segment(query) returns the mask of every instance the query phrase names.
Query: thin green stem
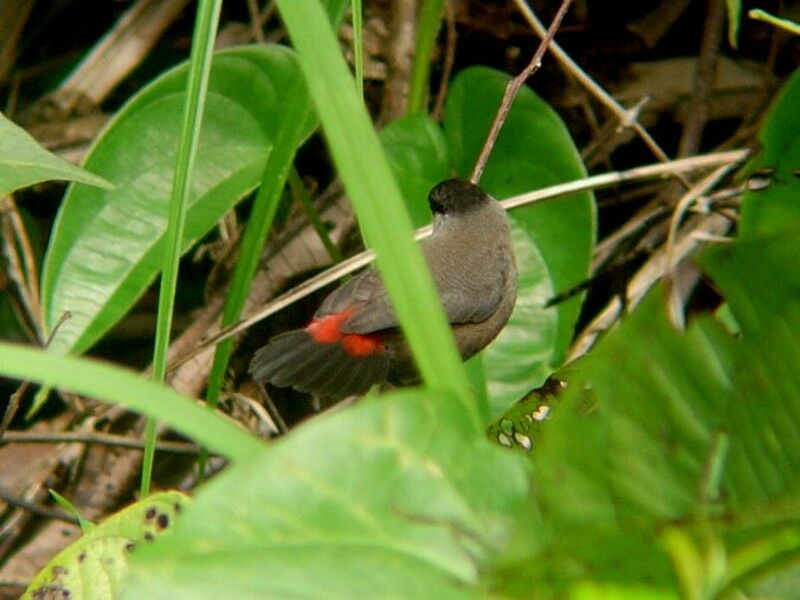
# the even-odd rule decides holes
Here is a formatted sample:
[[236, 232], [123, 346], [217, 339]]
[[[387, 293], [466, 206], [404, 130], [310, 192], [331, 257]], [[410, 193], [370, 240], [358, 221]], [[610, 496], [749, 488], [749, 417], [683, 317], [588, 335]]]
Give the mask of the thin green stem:
[[[303, 80], [298, 78], [294, 88], [287, 94], [285, 103], [286, 111], [281, 117], [281, 126], [273, 142], [273, 148], [268, 157], [263, 172], [259, 191], [256, 196], [240, 250], [240, 258], [236, 263], [222, 317], [222, 326], [226, 327], [238, 321], [247, 299], [252, 279], [256, 271], [267, 235], [271, 227], [280, 198], [297, 149], [302, 140], [311, 112], [310, 99]], [[233, 350], [233, 337], [217, 345], [210, 374], [206, 397], [209, 408], [214, 409], [218, 402], [229, 360]], [[199, 479], [202, 480], [208, 453], [204, 448], [199, 457]]]
[[[154, 349], [152, 381], [163, 384], [167, 363], [167, 356], [183, 235], [186, 217], [186, 212], [190, 191], [189, 183], [198, 145], [213, 50], [221, 4], [221, 0], [201, 0], [198, 7], [189, 66], [186, 101], [178, 150], [165, 239], [164, 264], [161, 278], [156, 335]], [[149, 495], [156, 441], [156, 422], [152, 418], [147, 421], [141, 481], [141, 493], [143, 497]]]
[[298, 172], [294, 168], [290, 171], [289, 178], [289, 182], [293, 195], [297, 198], [309, 220], [334, 263], [338, 263], [342, 261], [343, 257], [339, 249], [331, 238], [325, 225], [322, 221], [306, 189]]
[[445, 6], [445, 0], [425, 0], [420, 11], [417, 33], [416, 46], [411, 75], [409, 98], [407, 113], [412, 114], [424, 111], [429, 87], [430, 67], [433, 50], [443, 17]]

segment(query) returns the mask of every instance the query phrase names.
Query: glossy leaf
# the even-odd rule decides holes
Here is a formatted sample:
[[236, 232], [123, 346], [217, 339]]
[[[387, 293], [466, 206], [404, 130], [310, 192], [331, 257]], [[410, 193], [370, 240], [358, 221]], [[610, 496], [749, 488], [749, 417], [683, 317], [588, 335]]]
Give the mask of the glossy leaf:
[[72, 600], [113, 600], [120, 597], [122, 581], [128, 569], [129, 556], [142, 545], [149, 544], [158, 537], [172, 531], [176, 515], [187, 505], [188, 497], [179, 492], [172, 491], [155, 494], [128, 507], [96, 526], [54, 557], [50, 562], [33, 580], [22, 597], [25, 600], [35, 600], [41, 598], [68, 598]]
[[345, 411], [312, 421], [265, 450], [251, 462], [228, 471], [209, 484], [182, 517], [176, 535], [137, 554], [126, 598], [246, 598], [327, 596], [332, 597], [416, 597], [461, 598], [475, 595], [482, 566], [510, 534], [506, 525], [526, 492], [524, 461], [473, 435], [466, 416], [442, 419], [441, 404], [457, 415], [460, 404], [450, 397], [407, 391], [369, 399]]
[[[166, 213], [172, 182], [183, 102], [186, 71], [185, 64], [162, 76], [134, 97], [119, 113], [94, 146], [85, 164], [113, 182], [117, 188], [109, 192], [76, 187], [70, 189], [59, 213], [45, 263], [43, 277], [43, 302], [47, 327], [51, 327], [66, 310], [72, 315], [59, 330], [50, 348], [58, 352], [82, 352], [90, 346], [126, 312], [155, 277], [162, 266], [159, 258], [166, 228]], [[244, 47], [220, 53], [214, 58], [183, 243], [184, 251], [206, 233], [233, 204], [256, 186], [287, 103], [293, 101], [285, 95], [301, 76], [292, 51], [278, 46]]]
[[741, 217], [739, 226], [740, 236], [747, 237], [771, 233], [784, 229], [800, 227], [800, 68], [788, 80], [768, 114], [758, 136], [762, 149], [749, 163], [744, 171], [748, 177], [747, 190], [742, 200]]
[[43, 147], [24, 130], [0, 113], [0, 198], [20, 189], [41, 182], [51, 180], [68, 180], [109, 189], [113, 186], [106, 180], [84, 169], [78, 167], [51, 153]]
[[[565, 126], [556, 113], [528, 88], [523, 87], [510, 111], [486, 168], [481, 184], [488, 192], [500, 199], [535, 189], [584, 177], [585, 171], [577, 151]], [[583, 193], [514, 210], [512, 217], [533, 242], [543, 258], [555, 294], [566, 291], [587, 278], [595, 235], [595, 213], [592, 194]], [[446, 104], [444, 127], [456, 171], [463, 176], [469, 175], [485, 138], [509, 77], [505, 74], [485, 67], [471, 67], [459, 73], [452, 83]], [[529, 366], [528, 390], [537, 387], [548, 373], [562, 361], [572, 336], [580, 307], [582, 294], [556, 305], [557, 327], [555, 335], [549, 342], [549, 354], [540, 346], [532, 346], [527, 350], [500, 350], [514, 357], [518, 369]], [[530, 298], [536, 291], [520, 288], [521, 297]], [[527, 326], [539, 327], [538, 317]], [[542, 276], [529, 274], [532, 280], [539, 280]]]
[[[539, 494], [536, 512], [547, 516], [535, 526], [542, 537], [516, 540], [531, 549], [515, 563], [522, 572], [512, 572], [510, 579], [538, 578], [553, 568], [564, 574], [564, 563], [594, 581], [617, 581], [613, 564], [651, 565], [637, 575], [626, 569], [627, 583], [668, 582], [670, 578], [665, 528], [696, 554], [672, 553], [670, 558], [695, 571], [696, 579], [682, 581], [684, 596], [752, 582], [765, 564], [779, 565], [784, 553], [800, 551], [798, 502], [800, 498], [800, 378], [796, 366], [800, 358], [800, 299], [796, 288], [800, 242], [794, 233], [716, 248], [703, 262], [744, 327], [741, 338], [732, 337], [712, 316], [696, 319], [685, 333], [674, 330], [667, 320], [658, 289], [574, 369], [568, 387], [546, 427], [538, 431], [533, 454]], [[728, 560], [716, 564], [710, 549], [715, 543]], [[764, 276], [749, 276], [757, 263]], [[779, 538], [788, 527], [794, 537]], [[788, 561], [784, 573], [794, 569]]]
[[508, 323], [498, 336], [479, 356], [486, 373], [490, 415], [492, 419], [497, 418], [514, 402], [542, 384], [552, 371], [551, 365], [558, 332], [558, 316], [556, 307], [545, 308], [546, 302], [554, 296], [553, 284], [542, 256], [537, 247], [516, 218], [511, 216], [515, 252], [519, 274], [517, 301]]
[[380, 138], [387, 155], [391, 169], [398, 181], [414, 225], [417, 229], [431, 222], [431, 214], [427, 199], [429, 191], [438, 183], [448, 178], [450, 170], [450, 158], [446, 140], [440, 126], [425, 114], [419, 113], [414, 115], [400, 118], [388, 124], [380, 133]]

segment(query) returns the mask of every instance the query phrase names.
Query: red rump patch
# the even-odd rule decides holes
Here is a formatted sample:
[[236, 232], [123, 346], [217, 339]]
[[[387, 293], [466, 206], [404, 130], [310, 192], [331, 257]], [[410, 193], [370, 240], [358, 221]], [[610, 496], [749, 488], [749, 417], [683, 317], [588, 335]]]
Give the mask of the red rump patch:
[[316, 343], [325, 344], [341, 342], [345, 351], [352, 356], [366, 356], [386, 351], [377, 334], [342, 334], [341, 325], [354, 315], [356, 309], [350, 308], [340, 313], [332, 314], [313, 321], [305, 329]]

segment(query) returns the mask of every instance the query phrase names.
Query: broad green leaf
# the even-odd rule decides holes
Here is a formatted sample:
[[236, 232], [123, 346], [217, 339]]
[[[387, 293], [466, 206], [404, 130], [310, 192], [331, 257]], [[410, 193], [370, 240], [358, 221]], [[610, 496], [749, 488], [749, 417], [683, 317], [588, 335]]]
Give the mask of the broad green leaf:
[[137, 554], [125, 598], [246, 598], [319, 596], [348, 598], [401, 597], [462, 598], [477, 595], [480, 570], [508, 538], [507, 524], [526, 493], [524, 461], [472, 434], [471, 426], [464, 415], [442, 420], [441, 404], [448, 405], [457, 416], [460, 404], [449, 396], [406, 391], [366, 400], [350, 409], [304, 425], [248, 463], [227, 471], [203, 489], [181, 519], [176, 535]]
[[556, 307], [545, 308], [546, 302], [554, 296], [553, 284], [541, 253], [515, 217], [511, 217], [513, 238], [519, 276], [517, 301], [508, 323], [498, 336], [478, 357], [482, 361], [486, 374], [491, 419], [497, 418], [512, 404], [543, 383], [552, 371], [550, 366], [556, 344], [558, 317]]
[[[490, 193], [500, 199], [535, 189], [585, 176], [584, 166], [566, 128], [556, 113], [528, 88], [523, 86], [510, 112], [488, 162], [481, 184]], [[595, 213], [592, 194], [582, 193], [513, 211], [513, 217], [535, 244], [544, 261], [555, 294], [566, 291], [587, 278], [595, 235]], [[471, 67], [459, 73], [452, 83], [446, 104], [444, 127], [456, 171], [464, 177], [469, 174], [485, 138], [509, 77], [505, 74], [485, 67]], [[531, 368], [527, 389], [540, 386], [546, 375], [562, 361], [572, 336], [580, 307], [582, 294], [556, 306], [557, 330], [550, 342], [549, 356], [541, 347], [530, 347], [527, 352], [511, 351], [520, 369], [524, 363]], [[520, 290], [523, 297], [536, 292]], [[538, 327], [538, 322], [531, 322], [529, 327]]]
[[742, 200], [741, 217], [738, 229], [742, 237], [757, 236], [800, 226], [800, 177], [798, 169], [800, 164], [800, 69], [797, 69], [785, 85], [769, 112], [758, 136], [762, 149], [748, 164], [744, 170], [749, 177], [747, 190]]
[[88, 171], [78, 167], [51, 153], [34, 140], [27, 132], [0, 113], [0, 198], [20, 189], [41, 182], [51, 180], [68, 180], [109, 189], [113, 187], [107, 180]]
[[[709, 499], [715, 502], [722, 498], [735, 505], [762, 503], [800, 492], [800, 440], [794, 433], [800, 429], [800, 378], [796, 367], [800, 354], [800, 241], [793, 233], [717, 247], [702, 260], [742, 326], [742, 340], [733, 337], [709, 316], [697, 320], [686, 333], [679, 333], [669, 325], [656, 292], [587, 358], [543, 435], [537, 463], [547, 479], [556, 479], [569, 487], [586, 491], [552, 500], [552, 509], [576, 519], [583, 515], [588, 519], [681, 519], [699, 506], [709, 461], [721, 436], [727, 439], [723, 490]], [[583, 389], [591, 389], [588, 399]]]
[[130, 506], [115, 514], [96, 526], [54, 557], [50, 562], [33, 580], [22, 597], [26, 600], [35, 600], [41, 598], [67, 598], [71, 600], [112, 600], [120, 597], [122, 581], [128, 569], [129, 556], [141, 547], [172, 531], [176, 515], [187, 505], [188, 497], [179, 492], [172, 491], [155, 494]]
[[431, 222], [431, 213], [428, 204], [428, 194], [434, 185], [448, 178], [450, 171], [450, 161], [448, 147], [441, 129], [430, 117], [421, 113], [393, 120], [379, 134], [393, 173], [397, 179], [404, 197], [414, 226], [418, 228]]
[[677, 600], [680, 596], [674, 591], [651, 587], [614, 585], [585, 582], [576, 586], [572, 591], [568, 599], [572, 600]]
[[[185, 64], [160, 77], [125, 105], [91, 150], [85, 165], [111, 180], [117, 186], [112, 192], [76, 187], [70, 189], [59, 212], [45, 262], [43, 277], [43, 302], [46, 322], [49, 329], [66, 310], [72, 315], [59, 330], [50, 348], [58, 352], [82, 352], [89, 347], [129, 309], [158, 273], [182, 113], [186, 71]], [[292, 51], [278, 46], [252, 46], [221, 52], [214, 58], [183, 243], [184, 252], [205, 233], [239, 200], [256, 186], [287, 103], [295, 101], [286, 95], [301, 76]]]
[[717, 287], [721, 289], [736, 321], [746, 335], [756, 336], [774, 328], [776, 317], [780, 315], [786, 305], [800, 298], [800, 238], [794, 230], [783, 233], [741, 240], [734, 244], [717, 245], [700, 257], [699, 262], [712, 276]]
[[[680, 518], [693, 509], [714, 432], [720, 428], [725, 399], [730, 396], [735, 362], [728, 347], [734, 343], [711, 319], [698, 322], [684, 335], [671, 328], [660, 305], [658, 294], [651, 294], [643, 306], [624, 322], [619, 332], [611, 335], [587, 357], [579, 375], [570, 380], [566, 395], [541, 435], [538, 453], [533, 454], [545, 481], [560, 481], [556, 487], [543, 483], [547, 505], [560, 516], [584, 523], [646, 520], [651, 523]], [[591, 389], [587, 398], [584, 389]]]
[[[668, 526], [697, 548], [697, 557], [680, 559], [697, 571], [693, 582], [682, 579], [684, 596], [752, 583], [767, 564], [776, 569], [796, 570], [796, 562], [783, 562], [800, 551], [800, 393], [800, 297], [797, 286], [800, 240], [792, 233], [731, 244], [714, 250], [702, 261], [726, 298], [742, 327], [741, 338], [729, 334], [717, 320], [707, 315], [696, 320], [684, 334], [673, 329], [666, 318], [659, 289], [572, 370], [569, 385], [546, 427], [539, 428], [533, 458], [539, 495], [534, 510], [540, 517], [535, 527], [522, 530], [512, 548], [529, 547], [503, 574], [510, 580], [545, 581], [548, 570], [558, 569], [557, 589], [569, 588], [569, 571], [596, 582], [650, 583], [669, 580], [662, 533]], [[614, 564], [652, 565], [631, 580], [632, 569], [619, 574]], [[717, 565], [708, 549], [716, 544], [729, 560]], [[516, 564], [522, 573], [506, 575]], [[602, 546], [604, 560], [596, 552]]]
[[785, 234], [746, 240], [718, 247], [705, 254], [701, 262], [725, 296], [746, 341], [754, 340], [743, 359], [747, 366], [738, 370], [736, 392], [728, 412], [732, 427], [739, 435], [731, 437], [730, 462], [726, 474], [730, 481], [731, 502], [739, 506], [769, 501], [789, 493], [800, 494], [800, 478], [794, 476], [800, 468], [800, 439], [796, 434], [800, 429], [800, 381], [796, 368], [800, 361], [800, 239], [793, 230]]

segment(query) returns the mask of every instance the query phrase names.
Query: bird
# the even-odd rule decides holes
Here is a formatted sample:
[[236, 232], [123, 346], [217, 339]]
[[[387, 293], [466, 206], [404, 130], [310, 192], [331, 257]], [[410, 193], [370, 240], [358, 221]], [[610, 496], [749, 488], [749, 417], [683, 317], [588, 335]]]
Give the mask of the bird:
[[[334, 400], [364, 394], [374, 385], [388, 382], [397, 385], [410, 385], [420, 380], [410, 351], [377, 269], [370, 267], [340, 286], [326, 297], [307, 326], [277, 335], [255, 353], [249, 367], [252, 379]], [[420, 244], [463, 360], [470, 358], [490, 343], [507, 323], [515, 304], [517, 289], [517, 271], [509, 222], [502, 205], [477, 185], [461, 178], [453, 178], [434, 185], [428, 196], [433, 222], [432, 234]]]

